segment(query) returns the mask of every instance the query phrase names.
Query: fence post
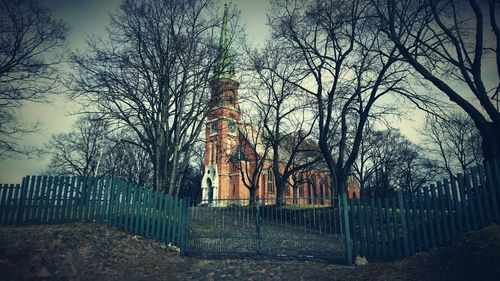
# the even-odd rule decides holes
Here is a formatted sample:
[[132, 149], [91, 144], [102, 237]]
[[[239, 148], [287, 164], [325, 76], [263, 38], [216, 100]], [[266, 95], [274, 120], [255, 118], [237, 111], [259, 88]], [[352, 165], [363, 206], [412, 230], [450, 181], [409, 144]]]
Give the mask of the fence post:
[[486, 225], [485, 221], [484, 214], [485, 209], [483, 208], [481, 198], [482, 198], [479, 186], [477, 177], [478, 177], [477, 167], [473, 167], [471, 170], [471, 175], [474, 193], [473, 197], [477, 206], [478, 217], [479, 221], [478, 223], [479, 225], [478, 229], [480, 229]]
[[452, 202], [451, 194], [448, 179], [444, 179], [444, 189], [447, 202], [448, 209], [447, 220], [450, 226], [449, 240], [452, 240], [455, 236], [457, 232], [454, 217], [454, 208]]
[[395, 250], [395, 257], [402, 257], [401, 252], [400, 238], [399, 231], [399, 227], [397, 219], [396, 203], [396, 199], [397, 198], [393, 197], [391, 199], [391, 205], [393, 217], [393, 227], [394, 235], [395, 239], [394, 240], [396, 249]]
[[187, 223], [188, 215], [187, 217], [188, 211], [188, 201], [189, 199], [190, 198], [186, 197], [182, 199], [181, 200], [182, 205], [181, 209], [180, 224], [180, 243], [179, 248], [180, 246], [180, 252], [181, 256], [185, 256], [187, 252], [187, 242], [188, 236], [187, 238], [188, 231], [187, 233], [188, 221]]
[[16, 225], [20, 225], [22, 221], [23, 214], [25, 206], [25, 200], [28, 186], [29, 180], [29, 176], [25, 176], [27, 177], [23, 177], [21, 187], [21, 191], [17, 213], [16, 220]]
[[114, 198], [115, 185], [115, 181], [114, 179], [110, 179], [108, 183], [108, 185], [109, 187], [107, 192], [109, 193], [108, 198], [108, 204], [106, 214], [107, 218], [107, 224], [108, 226], [112, 225]]
[[427, 223], [425, 215], [425, 208], [423, 200], [424, 196], [422, 190], [417, 190], [416, 193], [418, 208], [418, 215], [419, 213], [418, 219], [420, 222], [420, 231], [422, 240], [421, 241], [421, 247], [419, 247], [423, 250], [427, 250], [429, 248], [428, 237], [428, 232]]
[[[166, 194], [162, 194], [162, 198], [163, 206], [162, 211], [163, 215], [162, 220], [161, 241], [165, 242], [169, 242], [167, 241], [166, 232], [166, 228], [168, 220], [169, 213], [168, 212], [168, 204], [167, 206], [168, 201], [167, 200], [168, 198]], [[137, 209], [138, 204], [135, 209], [136, 209], [136, 220], [135, 225], [136, 233], [138, 233], [138, 226], [140, 221], [138, 219], [139, 211], [138, 213]], [[138, 195], [139, 190], [137, 187], [137, 196], [136, 201], [141, 199]]]
[[[174, 204], [173, 197], [169, 195], [167, 195], [168, 205], [168, 210], [167, 214], [168, 214], [167, 235], [167, 241], [173, 243], [172, 229], [173, 227], [173, 214], [174, 210], [173, 206]], [[141, 213], [141, 217], [142, 215], [141, 224], [141, 234], [144, 228], [145, 219], [145, 215], [142, 210]], [[141, 210], [144, 209], [144, 200], [141, 206]], [[143, 198], [145, 198], [145, 194], [143, 191]]]
[[[380, 234], [380, 240], [379, 238], [380, 244], [380, 252], [381, 256], [385, 259], [387, 256], [386, 252], [387, 248], [386, 244], [385, 243], [385, 233], [384, 229], [385, 227], [382, 209], [381, 197], [378, 197], [376, 202], [377, 208], [378, 225]], [[354, 223], [353, 226], [351, 227], [354, 227]]]
[[436, 247], [436, 237], [435, 233], [433, 217], [434, 217], [432, 210], [431, 203], [432, 198], [430, 198], [429, 193], [429, 189], [428, 187], [424, 187], [424, 199], [426, 207], [427, 226], [429, 230], [429, 234], [428, 238], [430, 243], [429, 248], [433, 248]]
[[354, 201], [356, 197], [356, 195], [357, 194], [353, 193], [353, 198], [349, 200], [350, 214], [351, 223], [353, 228], [352, 227], [352, 232], [353, 248], [354, 256], [356, 256], [359, 254], [359, 250], [357, 246], [357, 242], [356, 227], [356, 223], [354, 207]]
[[258, 202], [255, 203], [256, 207], [256, 251], [258, 255], [260, 252], [260, 211], [259, 207], [260, 203]]
[[10, 192], [8, 198], [6, 224], [14, 224], [15, 222], [14, 217], [16, 214], [16, 202], [19, 188], [19, 184], [10, 184]]
[[390, 206], [388, 200], [388, 198], [384, 198], [385, 218], [386, 218], [385, 225], [386, 223], [387, 238], [388, 254], [387, 258], [389, 259], [394, 257], [393, 240], [392, 236], [393, 230], [391, 227], [391, 225]]
[[365, 258], [366, 257], [372, 257], [372, 249], [371, 245], [372, 239], [371, 232], [372, 234], [372, 228], [370, 222], [370, 216], [368, 210], [368, 198], [366, 198], [364, 203], [362, 204], [363, 206], [363, 212], [365, 224], [366, 244]]
[[26, 221], [31, 222], [31, 213], [34, 203], [34, 193], [36, 178], [35, 176], [31, 176], [29, 182], [29, 192], [26, 199], [28, 203], [27, 203], [24, 211], [22, 212], [26, 212]]
[[377, 235], [375, 226], [376, 224], [375, 215], [374, 194], [372, 193], [369, 200], [369, 213], [366, 215], [370, 218], [370, 223], [368, 227], [370, 231], [370, 237], [372, 244], [370, 244], [369, 249], [369, 253], [373, 256], [371, 257], [376, 257], [377, 255], [377, 239], [376, 235]]
[[6, 199], [9, 190], [8, 188], [8, 184], [0, 184], [0, 224], [1, 225], [3, 221], [2, 219], [4, 214], [5, 214], [7, 202]]
[[462, 213], [462, 214], [465, 219], [465, 232], [472, 230], [469, 219], [469, 208], [467, 207], [466, 190], [465, 186], [466, 184], [463, 174], [458, 173], [457, 175], [460, 199], [460, 203], [459, 203]]
[[419, 224], [418, 224], [420, 216], [418, 213], [418, 194], [414, 191], [410, 193], [410, 199], [412, 214], [412, 216], [410, 217], [413, 222], [413, 226], [414, 248], [414, 253], [420, 252], [422, 249], [422, 241], [421, 228]]
[[463, 232], [463, 224], [461, 206], [460, 200], [458, 196], [457, 183], [457, 181], [456, 177], [451, 177], [451, 182], [452, 194], [454, 205], [455, 215], [453, 219], [457, 222], [457, 231], [456, 233], [457, 235]]
[[412, 221], [412, 214], [411, 216], [412, 211], [410, 207], [413, 207], [412, 201], [411, 194], [410, 192], [405, 192], [405, 194], [403, 194], [404, 207], [405, 211], [405, 218], [407, 230], [408, 242], [409, 256], [415, 253], [415, 246], [413, 234]]
[[53, 177], [51, 176], [46, 177], [48, 178], [44, 178], [43, 187], [44, 185], [45, 190], [44, 194], [45, 194], [42, 217], [40, 223], [47, 223], [49, 214], [50, 199], [52, 192], [52, 187]]
[[350, 238], [350, 232], [349, 219], [348, 208], [347, 197], [346, 192], [342, 192], [342, 207], [343, 211], [344, 231], [346, 243], [346, 263], [348, 266], [352, 265], [352, 242]]
[[410, 254], [409, 249], [408, 232], [406, 218], [406, 214], [403, 197], [402, 192], [400, 189], [398, 192], [398, 199], [400, 212], [401, 222], [403, 233], [403, 244], [404, 256], [408, 258]]
[[432, 185], [431, 183], [430, 188], [432, 199], [432, 210], [434, 220], [433, 224], [434, 223], [436, 227], [437, 242], [437, 245], [442, 245], [443, 243], [442, 234], [442, 230], [440, 220], [440, 214], [439, 209], [438, 200], [436, 193], [436, 187], [433, 183]]
[[361, 208], [361, 196], [357, 199], [356, 203], [356, 207], [358, 220], [357, 223], [358, 223], [358, 227], [359, 233], [358, 231], [359, 236], [358, 241], [359, 239], [358, 253], [362, 256], [366, 256], [366, 246], [365, 248], [366, 239], [363, 239], [363, 234], [366, 229], [366, 225], [364, 220], [363, 220]]

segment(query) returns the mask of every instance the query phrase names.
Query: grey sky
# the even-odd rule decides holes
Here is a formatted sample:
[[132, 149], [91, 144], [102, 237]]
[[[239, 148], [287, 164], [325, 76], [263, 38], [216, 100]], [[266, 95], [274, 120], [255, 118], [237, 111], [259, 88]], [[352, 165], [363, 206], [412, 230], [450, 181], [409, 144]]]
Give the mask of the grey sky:
[[[40, 0], [42, 4], [52, 9], [55, 17], [60, 18], [67, 22], [72, 28], [68, 38], [70, 50], [83, 49], [85, 45], [85, 39], [90, 35], [105, 35], [105, 26], [108, 22], [110, 13], [118, 8], [122, 0]], [[40, 147], [47, 143], [52, 134], [69, 131], [76, 117], [69, 114], [78, 110], [75, 104], [65, 98], [63, 93], [52, 97], [52, 102], [45, 104], [26, 104], [19, 113], [23, 121], [28, 124], [39, 121], [42, 125], [41, 132], [24, 137], [23, 143]], [[241, 12], [240, 22], [245, 28], [248, 40], [254, 45], [261, 44], [269, 33], [266, 25], [267, 19], [266, 13], [270, 7], [269, 0], [234, 0], [226, 2], [236, 5]], [[21, 181], [22, 176], [27, 175], [41, 174], [45, 170], [49, 160], [48, 156], [40, 158], [32, 159], [5, 159], [0, 162], [0, 183], [17, 183]], [[408, 113], [400, 120], [394, 120], [393, 125], [400, 128], [403, 133], [413, 140], [419, 142], [419, 136], [415, 129], [419, 128], [424, 116], [424, 112], [409, 109]], [[220, 5], [222, 10], [224, 0], [220, 0]]]
[[[41, 4], [50, 8], [56, 18], [64, 19], [71, 28], [68, 40], [71, 51], [84, 48], [87, 35], [105, 35], [105, 26], [109, 21], [109, 13], [119, 8], [121, 0], [40, 0]], [[77, 117], [69, 115], [78, 108], [61, 94], [52, 97], [50, 103], [40, 104], [27, 103], [19, 112], [20, 118], [27, 124], [32, 124], [38, 121], [43, 125], [38, 133], [26, 136], [19, 142], [29, 145], [34, 145], [40, 147], [47, 143], [52, 134], [70, 131], [72, 124]], [[241, 24], [245, 25], [249, 41], [258, 44], [263, 42], [268, 33], [266, 25], [267, 18], [266, 13], [270, 5], [268, 0], [234, 0], [226, 2], [236, 5], [241, 11]], [[29, 159], [20, 158], [16, 159], [5, 159], [0, 161], [0, 183], [19, 183], [24, 175], [40, 174], [45, 170], [50, 157], [41, 158]], [[225, 0], [220, 0], [221, 10]]]

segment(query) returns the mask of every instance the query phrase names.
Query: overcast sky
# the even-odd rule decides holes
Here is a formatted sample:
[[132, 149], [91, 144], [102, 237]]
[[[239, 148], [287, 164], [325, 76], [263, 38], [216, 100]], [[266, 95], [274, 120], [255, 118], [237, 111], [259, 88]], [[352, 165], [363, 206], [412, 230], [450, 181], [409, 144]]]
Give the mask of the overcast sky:
[[[84, 49], [85, 39], [90, 35], [105, 35], [105, 26], [108, 22], [110, 13], [118, 8], [121, 0], [42, 0], [41, 4], [49, 7], [56, 18], [60, 18], [67, 22], [71, 29], [68, 39], [70, 50]], [[41, 147], [47, 143], [52, 134], [70, 131], [72, 125], [76, 117], [71, 114], [79, 109], [61, 93], [52, 97], [52, 102], [45, 104], [26, 104], [19, 113], [24, 123], [31, 124], [39, 121], [42, 126], [39, 132], [22, 138], [24, 143]], [[261, 44], [269, 33], [266, 24], [267, 18], [266, 14], [270, 6], [269, 0], [233, 0], [228, 2], [237, 6], [241, 11], [240, 21], [246, 31], [248, 40], [255, 45]], [[33, 159], [5, 159], [0, 161], [0, 183], [17, 183], [21, 181], [22, 176], [40, 174], [46, 169], [50, 157], [42, 157]], [[406, 116], [402, 122], [394, 121], [397, 126], [411, 139], [418, 142], [418, 135], [415, 131], [421, 124], [423, 113], [418, 111], [412, 111], [412, 113]], [[225, 1], [221, 0], [221, 10]]]
[[[63, 19], [71, 28], [68, 40], [70, 50], [83, 49], [88, 35], [105, 35], [105, 27], [109, 20], [109, 14], [119, 7], [121, 0], [41, 0], [40, 3], [50, 8], [56, 18]], [[51, 98], [52, 102], [45, 104], [25, 104], [19, 114], [25, 123], [32, 124], [38, 121], [43, 125], [38, 133], [23, 137], [22, 142], [29, 145], [42, 146], [47, 142], [52, 134], [70, 131], [76, 117], [70, 114], [77, 111], [77, 107], [61, 94]], [[257, 44], [262, 43], [267, 35], [266, 14], [270, 6], [269, 0], [234, 0], [226, 2], [236, 5], [241, 11], [241, 22], [245, 27], [249, 41]], [[18, 183], [24, 175], [41, 174], [45, 169], [50, 157], [42, 157], [33, 159], [27, 159], [21, 158], [0, 160], [0, 183]], [[221, 12], [225, 1], [221, 0]]]

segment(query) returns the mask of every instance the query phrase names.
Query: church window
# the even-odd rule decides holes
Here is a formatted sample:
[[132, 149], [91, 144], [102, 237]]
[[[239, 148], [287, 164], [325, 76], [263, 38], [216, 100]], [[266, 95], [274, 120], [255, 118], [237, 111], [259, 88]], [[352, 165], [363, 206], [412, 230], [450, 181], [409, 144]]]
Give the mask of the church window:
[[229, 133], [236, 133], [236, 123], [233, 121], [229, 121], [228, 128]]
[[274, 192], [274, 178], [272, 173], [272, 169], [268, 169], [267, 172], [267, 178], [268, 188], [268, 192], [270, 193]]
[[210, 143], [210, 159], [211, 165], [214, 165], [215, 157], [215, 145], [214, 143]]
[[304, 185], [305, 185], [308, 183], [304, 182], [300, 184], [299, 187], [299, 196], [302, 197], [304, 196]]
[[[312, 201], [310, 203], [314, 202], [315, 205], [317, 202], [317, 191], [316, 180], [314, 176], [313, 176], [309, 179], [310, 185], [309, 185], [310, 187], [309, 189], [310, 195], [309, 194], [310, 199], [308, 200]], [[313, 201], [310, 200], [312, 199]]]
[[211, 134], [213, 134], [217, 133], [218, 129], [218, 124], [217, 120], [215, 120], [211, 122], [210, 130]]

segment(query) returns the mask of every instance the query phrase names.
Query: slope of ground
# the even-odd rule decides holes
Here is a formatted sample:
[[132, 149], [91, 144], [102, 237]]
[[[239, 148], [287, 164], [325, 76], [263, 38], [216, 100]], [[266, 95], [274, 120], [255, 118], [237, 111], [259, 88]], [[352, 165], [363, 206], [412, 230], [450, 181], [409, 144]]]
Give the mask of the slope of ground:
[[367, 266], [351, 267], [310, 260], [288, 260], [268, 258], [237, 258], [205, 259], [198, 257], [181, 258], [173, 248], [146, 239], [103, 226], [84, 224], [66, 224], [50, 226], [0, 227], [0, 280], [161, 280], [500, 280], [500, 226], [492, 226], [463, 236], [449, 247], [422, 254], [397, 262], [371, 263]]

